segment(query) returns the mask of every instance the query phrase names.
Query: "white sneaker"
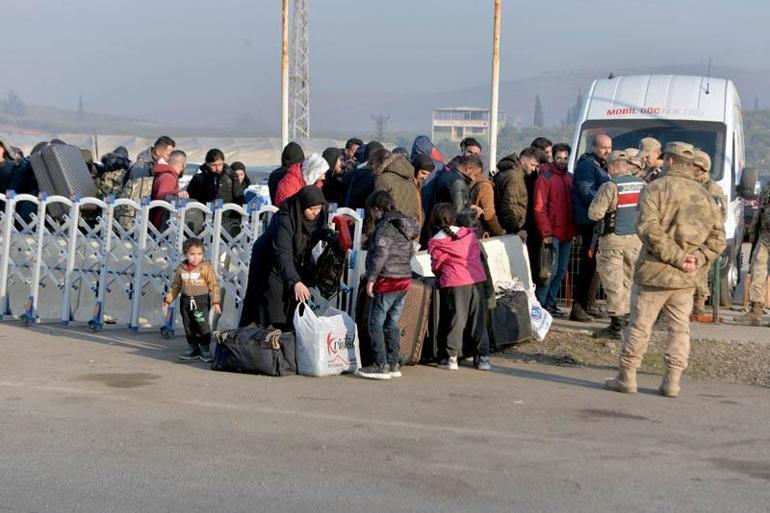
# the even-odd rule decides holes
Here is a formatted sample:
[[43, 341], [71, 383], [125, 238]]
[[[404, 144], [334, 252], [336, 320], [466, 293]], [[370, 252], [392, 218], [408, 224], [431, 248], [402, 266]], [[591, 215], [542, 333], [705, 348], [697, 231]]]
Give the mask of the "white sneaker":
[[478, 356], [474, 362], [475, 366], [478, 370], [485, 371], [491, 371], [491, 365], [490, 361], [489, 356]]
[[438, 368], [449, 370], [457, 370], [459, 369], [457, 356], [450, 356], [448, 359], [440, 361], [438, 364]]

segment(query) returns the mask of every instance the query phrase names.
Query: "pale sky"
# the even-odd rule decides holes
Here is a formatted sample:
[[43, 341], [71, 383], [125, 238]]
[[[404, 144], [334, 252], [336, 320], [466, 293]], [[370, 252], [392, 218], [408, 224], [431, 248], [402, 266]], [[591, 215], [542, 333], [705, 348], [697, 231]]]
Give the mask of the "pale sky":
[[[280, 0], [6, 0], [2, 9], [0, 92], [13, 88], [28, 102], [75, 108], [81, 91], [89, 109], [190, 125], [230, 125], [241, 112], [249, 112], [263, 125], [277, 125], [280, 65]], [[502, 81], [516, 80], [550, 72], [590, 68], [609, 69], [626, 65], [690, 64], [714, 59], [714, 64], [768, 69], [770, 1], [764, 0], [592, 0], [555, 0], [544, 2], [503, 0], [502, 37]], [[312, 101], [343, 102], [346, 94], [404, 96], [485, 86], [489, 83], [493, 0], [309, 0], [311, 7], [311, 59]], [[334, 126], [328, 109], [318, 108], [317, 125]]]

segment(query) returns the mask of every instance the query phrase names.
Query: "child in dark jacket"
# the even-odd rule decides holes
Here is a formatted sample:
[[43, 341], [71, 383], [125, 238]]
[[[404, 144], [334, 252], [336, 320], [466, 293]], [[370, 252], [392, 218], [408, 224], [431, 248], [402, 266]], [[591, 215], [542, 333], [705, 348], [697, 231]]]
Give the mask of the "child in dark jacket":
[[368, 240], [366, 266], [367, 293], [373, 300], [368, 323], [374, 361], [372, 365], [357, 370], [357, 375], [369, 379], [388, 379], [401, 376], [399, 356], [400, 352], [400, 336], [399, 321], [407, 293], [411, 283], [411, 258], [414, 253], [414, 240], [418, 237], [420, 230], [418, 222], [413, 218], [396, 211], [393, 199], [387, 191], [378, 191], [371, 195], [367, 203], [367, 216], [376, 223], [374, 231]]
[[438, 276], [440, 303], [438, 335], [438, 368], [450, 370], [458, 370], [458, 356], [462, 353], [465, 339], [470, 339], [475, 351], [474, 364], [479, 370], [490, 370], [489, 353], [489, 342], [486, 326], [486, 308], [484, 286], [486, 275], [481, 259], [481, 248], [475, 233], [469, 228], [455, 226], [456, 218], [454, 207], [448, 203], [438, 203], [431, 212], [430, 227], [434, 235], [428, 243], [428, 251], [431, 257], [431, 265], [433, 273]]
[[169, 304], [181, 293], [180, 304], [180, 310], [189, 347], [187, 351], [178, 357], [182, 360], [187, 361], [199, 359], [207, 363], [213, 360], [210, 353], [210, 348], [211, 333], [208, 321], [209, 309], [213, 309], [217, 315], [221, 315], [220, 294], [214, 269], [211, 263], [203, 260], [204, 245], [200, 239], [192, 238], [185, 241], [183, 249], [186, 258], [177, 268], [172, 281], [171, 287], [163, 301], [163, 311], [166, 312]]

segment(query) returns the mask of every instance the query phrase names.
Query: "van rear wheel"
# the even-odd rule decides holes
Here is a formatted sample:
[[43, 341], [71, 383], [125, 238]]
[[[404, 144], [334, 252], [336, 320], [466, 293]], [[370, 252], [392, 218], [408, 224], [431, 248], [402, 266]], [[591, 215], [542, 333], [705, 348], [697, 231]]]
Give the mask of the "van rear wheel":
[[734, 303], [735, 284], [737, 283], [737, 270], [735, 263], [731, 263], [726, 272], [723, 269], [720, 275], [720, 306], [725, 307], [731, 307]]

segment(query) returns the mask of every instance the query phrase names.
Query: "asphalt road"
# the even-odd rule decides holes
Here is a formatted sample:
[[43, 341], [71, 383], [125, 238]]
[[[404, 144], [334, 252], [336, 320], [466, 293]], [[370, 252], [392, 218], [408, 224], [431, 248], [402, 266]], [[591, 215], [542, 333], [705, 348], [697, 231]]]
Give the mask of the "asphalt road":
[[655, 395], [659, 376], [641, 376], [642, 393], [632, 397], [600, 389], [607, 372], [533, 365], [493, 358], [493, 372], [483, 373], [466, 367], [455, 373], [428, 367], [406, 368], [403, 378], [375, 383], [346, 376], [331, 378], [269, 378], [213, 372], [200, 365], [177, 364], [173, 359], [184, 340], [162, 341], [152, 334], [134, 335], [122, 330], [93, 335], [86, 331], [1, 324], [0, 339], [0, 512], [177, 512], [247, 511], [412, 512], [498, 511], [503, 512], [770, 512], [770, 390], [766, 388], [685, 381], [682, 398], [674, 400]]

